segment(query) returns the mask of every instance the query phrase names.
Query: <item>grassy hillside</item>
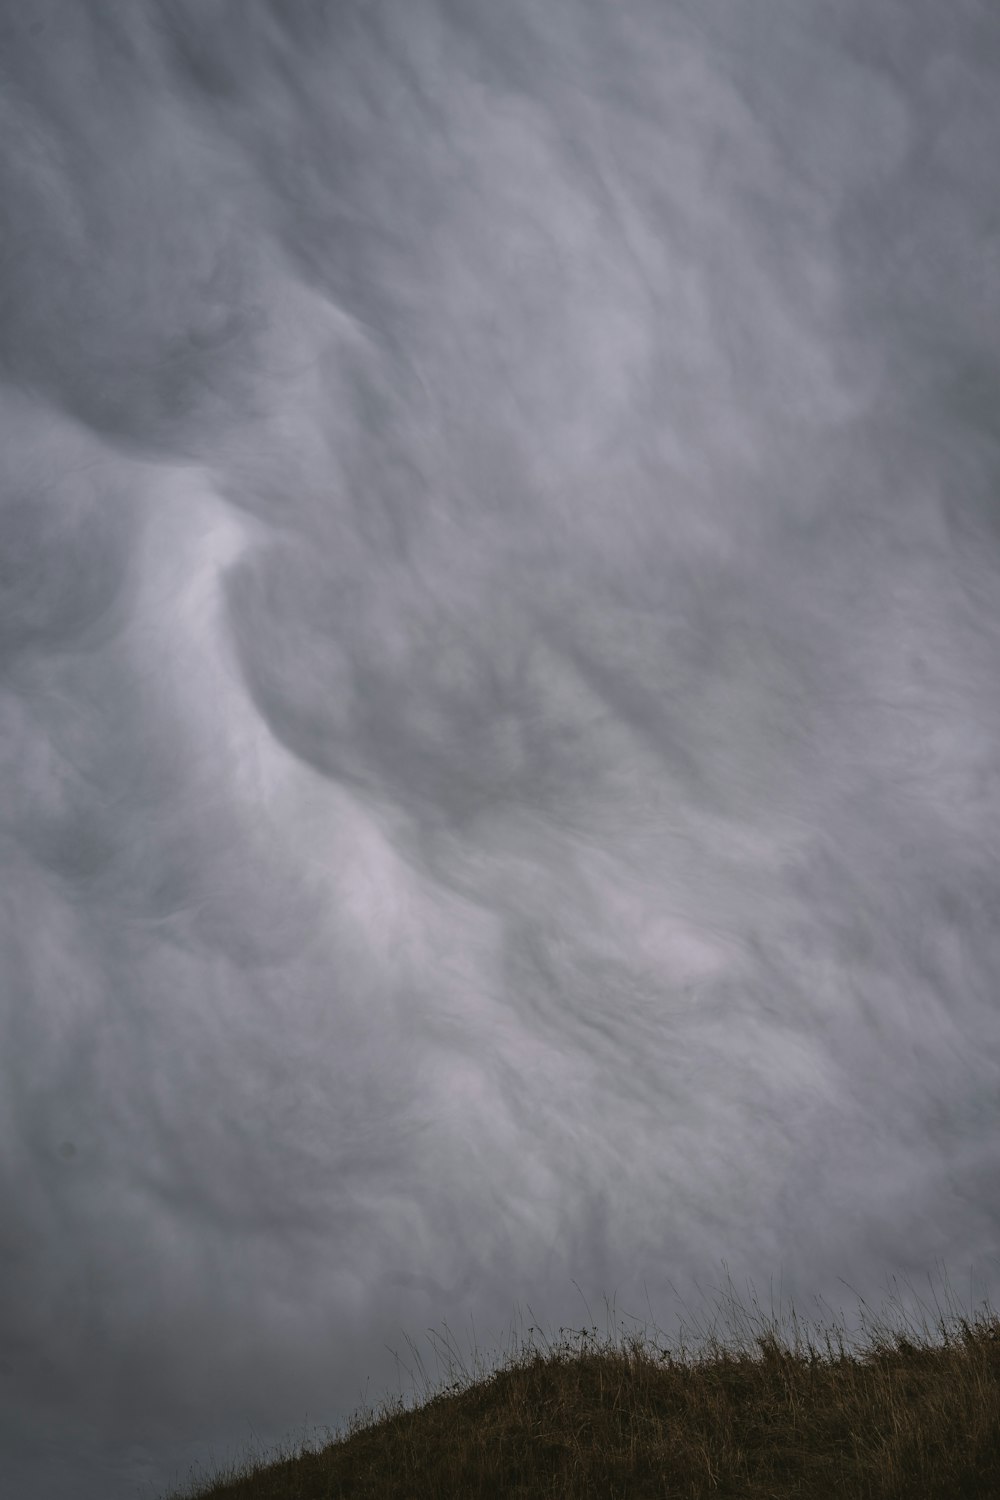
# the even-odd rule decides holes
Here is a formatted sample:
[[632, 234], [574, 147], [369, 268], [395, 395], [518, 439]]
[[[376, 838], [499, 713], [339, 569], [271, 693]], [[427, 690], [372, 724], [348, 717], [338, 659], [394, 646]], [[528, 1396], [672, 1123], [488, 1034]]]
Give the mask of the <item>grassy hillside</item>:
[[947, 1318], [935, 1298], [936, 1319], [891, 1326], [873, 1318], [862, 1302], [862, 1339], [848, 1349], [840, 1328], [811, 1337], [791, 1310], [793, 1338], [784, 1339], [778, 1319], [764, 1320], [754, 1297], [749, 1316], [730, 1293], [724, 1300], [736, 1338], [719, 1340], [713, 1325], [693, 1355], [683, 1341], [676, 1353], [634, 1336], [596, 1338], [597, 1327], [572, 1331], [557, 1344], [523, 1344], [489, 1373], [450, 1379], [413, 1409], [397, 1398], [354, 1418], [328, 1446], [258, 1459], [185, 1491], [183, 1500], [531, 1500], [590, 1496], [595, 1500], [696, 1499], [789, 1500], [793, 1497], [861, 1497], [882, 1500], [1000, 1500], [1000, 1321], [988, 1306], [971, 1322], [948, 1303]]

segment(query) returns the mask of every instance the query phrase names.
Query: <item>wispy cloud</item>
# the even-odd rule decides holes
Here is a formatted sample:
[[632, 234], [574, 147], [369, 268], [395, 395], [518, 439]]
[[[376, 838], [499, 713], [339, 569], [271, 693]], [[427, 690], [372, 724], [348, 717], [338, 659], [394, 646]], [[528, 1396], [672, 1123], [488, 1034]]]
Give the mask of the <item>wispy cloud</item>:
[[575, 1285], [669, 1325], [678, 1288], [719, 1266], [840, 1305], [937, 1260], [990, 1286], [1000, 1239], [995, 1183], [1000, 782], [997, 257], [1000, 29], [992, 6], [669, 4], [229, 3], [41, 3], [0, 17], [0, 924], [0, 1442], [11, 1492], [120, 1500], [225, 1443], [349, 1414], [365, 1383], [390, 1385], [401, 1331], [474, 1317], [480, 1345], [526, 1302], [551, 1327], [580, 1315]]

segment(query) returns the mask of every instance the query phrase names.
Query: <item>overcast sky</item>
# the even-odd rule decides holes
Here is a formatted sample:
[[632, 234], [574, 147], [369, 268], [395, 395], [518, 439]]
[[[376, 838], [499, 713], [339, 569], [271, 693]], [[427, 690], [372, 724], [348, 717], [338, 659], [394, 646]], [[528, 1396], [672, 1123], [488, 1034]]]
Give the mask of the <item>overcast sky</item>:
[[0, 0], [0, 1491], [45, 1500], [136, 1500], [259, 1444], [329, 1423], [400, 1387], [393, 1355], [447, 1323], [460, 1350], [496, 1351], [514, 1323], [605, 1327], [604, 1297], [669, 1340], [726, 1275], [822, 1324], [884, 1301], [896, 1276], [924, 1294], [941, 1263], [966, 1311], [1000, 1294], [1000, 9], [989, 0], [163, 0]]

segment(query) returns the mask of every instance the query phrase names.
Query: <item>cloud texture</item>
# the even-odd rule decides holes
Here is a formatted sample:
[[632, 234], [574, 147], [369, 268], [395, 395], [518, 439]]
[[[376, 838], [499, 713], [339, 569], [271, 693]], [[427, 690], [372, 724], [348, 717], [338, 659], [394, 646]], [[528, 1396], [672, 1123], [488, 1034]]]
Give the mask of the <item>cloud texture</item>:
[[895, 1274], [920, 1279], [943, 1259], [962, 1294], [994, 1286], [1000, 1248], [997, 1142], [1000, 1119], [1000, 191], [1000, 18], [993, 3], [586, 0], [134, 0], [2, 1], [0, 26], [0, 1490], [64, 1500], [121, 1500], [308, 1421], [333, 1423], [394, 1384], [392, 1349], [445, 1321], [494, 1349], [518, 1304], [551, 1330], [607, 1298], [671, 1331], [678, 1290], [728, 1267], [825, 1322], [815, 1297], [849, 1313]]

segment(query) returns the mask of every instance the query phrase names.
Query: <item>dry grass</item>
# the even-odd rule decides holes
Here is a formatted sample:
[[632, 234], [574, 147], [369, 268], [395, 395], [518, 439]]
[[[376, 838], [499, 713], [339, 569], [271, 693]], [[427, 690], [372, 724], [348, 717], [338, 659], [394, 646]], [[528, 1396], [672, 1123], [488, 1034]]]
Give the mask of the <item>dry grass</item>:
[[988, 1308], [973, 1321], [955, 1313], [949, 1294], [947, 1319], [935, 1297], [937, 1342], [926, 1323], [894, 1329], [872, 1318], [862, 1298], [861, 1328], [868, 1342], [848, 1350], [840, 1328], [813, 1344], [792, 1310], [793, 1340], [783, 1342], [778, 1319], [764, 1320], [754, 1296], [751, 1318], [730, 1293], [723, 1299], [738, 1335], [735, 1344], [717, 1339], [714, 1324], [694, 1356], [681, 1344], [677, 1354], [632, 1335], [596, 1341], [597, 1329], [561, 1330], [561, 1343], [522, 1346], [489, 1374], [470, 1375], [448, 1341], [449, 1380], [434, 1394], [425, 1378], [424, 1404], [406, 1409], [400, 1396], [354, 1418], [329, 1445], [252, 1461], [170, 1500], [539, 1500], [637, 1500], [727, 1497], [731, 1500], [789, 1500], [793, 1497], [855, 1497], [876, 1500], [993, 1500], [1000, 1498], [1000, 1322]]

